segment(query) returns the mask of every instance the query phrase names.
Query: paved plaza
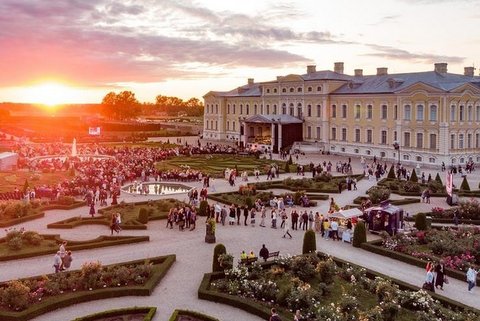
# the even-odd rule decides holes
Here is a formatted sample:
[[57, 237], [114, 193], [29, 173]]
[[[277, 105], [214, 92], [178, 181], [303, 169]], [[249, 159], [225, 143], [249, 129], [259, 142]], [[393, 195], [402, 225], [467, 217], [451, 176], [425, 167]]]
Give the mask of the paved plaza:
[[[150, 235], [150, 242], [73, 252], [72, 268], [77, 269], [85, 262], [95, 260], [108, 264], [175, 253], [177, 260], [150, 297], [123, 297], [83, 303], [50, 312], [34, 319], [36, 321], [71, 320], [77, 317], [106, 310], [135, 306], [156, 306], [158, 309], [154, 321], [166, 321], [175, 308], [194, 310], [213, 316], [223, 321], [256, 321], [261, 319], [238, 309], [225, 305], [197, 299], [197, 290], [204, 273], [211, 272], [213, 249], [215, 245], [204, 243], [205, 229], [205, 217], [199, 217], [196, 230], [181, 232], [177, 229], [167, 229], [165, 221], [149, 221], [147, 230], [122, 231], [120, 235]], [[217, 225], [216, 237], [218, 243], [223, 243], [237, 261], [242, 250], [258, 252], [264, 243], [270, 251], [280, 251], [280, 254], [301, 254], [304, 231], [292, 231], [293, 239], [284, 239], [282, 229], [263, 228], [258, 226], [258, 219], [257, 226], [225, 226]], [[323, 240], [317, 235], [317, 250], [324, 252], [404, 281], [417, 286], [422, 286], [426, 270], [353, 247], [346, 243]], [[108, 235], [109, 230], [106, 226], [93, 225], [77, 227], [69, 230], [47, 229], [47, 224], [71, 217], [89, 215], [87, 206], [69, 211], [59, 210], [47, 211], [44, 218], [16, 226], [37, 231], [42, 234], [60, 234], [63, 238], [71, 240], [82, 240], [93, 239], [100, 235]], [[0, 281], [37, 275], [52, 273], [53, 255], [0, 263]], [[467, 293], [467, 283], [450, 278], [450, 282], [440, 294], [473, 307], [480, 309], [479, 290], [472, 294]], [[351, 204], [354, 198], [365, 193], [367, 189], [375, 184], [375, 180], [364, 179], [358, 182], [358, 191], [345, 191], [341, 194], [331, 194], [340, 206]], [[419, 203], [401, 207], [409, 212], [429, 211], [433, 206], [448, 207], [444, 198], [432, 198], [431, 204]], [[311, 160], [315, 163], [331, 160], [334, 165], [337, 160], [346, 161], [345, 157], [317, 155], [306, 155], [299, 158], [299, 163], [308, 164]], [[226, 180], [218, 179], [212, 180], [216, 192], [235, 191], [241, 183], [238, 177], [236, 186], [231, 188]], [[120, 199], [130, 202], [152, 199], [168, 198], [172, 196], [134, 196], [123, 193]], [[318, 201], [318, 207], [308, 209], [326, 214], [330, 201]], [[468, 176], [470, 187], [476, 189], [480, 180], [480, 175], [475, 172]], [[355, 175], [363, 171], [359, 159], [351, 159]], [[289, 177], [299, 177], [294, 173], [280, 175], [280, 180]], [[430, 173], [435, 177], [437, 171], [433, 169], [425, 169], [426, 175]], [[182, 201], [188, 199], [184, 193], [174, 196]], [[454, 177], [454, 184], [460, 186], [461, 176]], [[201, 183], [191, 183], [190, 186], [201, 188]], [[264, 181], [267, 177], [261, 176], [260, 181]], [[445, 182], [445, 173], [440, 175]], [[1, 230], [0, 236], [4, 236], [5, 231]]]

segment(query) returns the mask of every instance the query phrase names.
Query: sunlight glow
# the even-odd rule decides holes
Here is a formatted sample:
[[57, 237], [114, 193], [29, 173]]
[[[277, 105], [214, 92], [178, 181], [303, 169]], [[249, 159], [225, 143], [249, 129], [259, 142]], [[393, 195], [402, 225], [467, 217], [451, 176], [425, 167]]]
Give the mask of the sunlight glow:
[[29, 87], [24, 88], [24, 100], [44, 105], [48, 107], [54, 107], [58, 105], [72, 103], [76, 103], [83, 101], [82, 96], [81, 90], [76, 89], [63, 84], [53, 82], [43, 83]]

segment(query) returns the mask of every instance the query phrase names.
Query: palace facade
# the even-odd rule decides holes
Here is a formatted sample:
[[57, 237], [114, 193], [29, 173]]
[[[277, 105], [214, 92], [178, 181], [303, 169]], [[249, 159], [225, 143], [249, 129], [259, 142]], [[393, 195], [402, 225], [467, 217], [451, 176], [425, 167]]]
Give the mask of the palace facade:
[[439, 167], [443, 161], [446, 165], [462, 165], [469, 161], [480, 162], [480, 77], [474, 75], [474, 67], [465, 67], [463, 75], [447, 73], [447, 63], [435, 63], [433, 71], [389, 74], [387, 68], [377, 68], [376, 75], [364, 75], [362, 69], [355, 69], [354, 75], [344, 74], [344, 63], [336, 62], [333, 70], [317, 71], [314, 65], [307, 66], [307, 73], [300, 75], [293, 74], [278, 77], [273, 81], [256, 83], [250, 78], [247, 84], [226, 92], [211, 91], [204, 96], [205, 109], [204, 118], [204, 139], [235, 142], [249, 148], [260, 148], [275, 152], [296, 142], [307, 149], [349, 156], [376, 157], [380, 159], [410, 164], [427, 164]]

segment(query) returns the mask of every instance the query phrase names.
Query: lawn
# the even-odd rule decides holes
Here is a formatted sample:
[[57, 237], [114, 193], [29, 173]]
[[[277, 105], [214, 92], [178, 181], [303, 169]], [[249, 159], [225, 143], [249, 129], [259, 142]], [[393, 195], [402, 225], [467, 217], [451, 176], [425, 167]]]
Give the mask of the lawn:
[[66, 171], [60, 171], [51, 173], [33, 172], [22, 170], [15, 171], [5, 172], [0, 172], [0, 193], [11, 192], [17, 187], [21, 190], [23, 190], [26, 179], [30, 187], [37, 186], [57, 184], [67, 179], [71, 179], [72, 177], [70, 172]]
[[252, 156], [224, 155], [214, 155], [195, 155], [188, 157], [182, 156], [176, 157], [157, 163], [157, 169], [164, 171], [171, 170], [178, 170], [183, 168], [188, 165], [192, 169], [201, 171], [214, 177], [223, 177], [223, 173], [226, 168], [233, 169], [237, 168], [240, 173], [246, 170], [251, 176], [256, 168], [259, 170], [261, 174], [265, 174], [268, 167], [275, 163], [278, 164], [280, 170], [282, 173], [285, 167], [285, 162], [265, 159], [258, 159]]

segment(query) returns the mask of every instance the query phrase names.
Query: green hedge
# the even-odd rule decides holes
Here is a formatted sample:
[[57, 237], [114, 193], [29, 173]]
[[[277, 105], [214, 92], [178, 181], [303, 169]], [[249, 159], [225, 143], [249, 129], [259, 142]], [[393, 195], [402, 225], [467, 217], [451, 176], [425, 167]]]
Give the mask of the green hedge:
[[18, 218], [8, 220], [0, 221], [0, 228], [8, 227], [11, 226], [23, 223], [40, 218], [43, 218], [45, 215], [44, 211], [39, 213], [37, 213]]
[[[416, 198], [403, 198], [405, 199], [393, 200], [389, 200], [390, 204], [399, 206], [400, 205], [412, 204], [416, 203], [420, 203], [420, 199]], [[354, 204], [360, 204], [364, 201], [368, 200], [369, 198], [366, 196], [357, 196], [353, 201]]]
[[[228, 194], [228, 195], [239, 194], [236, 192], [225, 192], [227, 193], [222, 193], [208, 194], [207, 198], [220, 203], [230, 205], [232, 204], [230, 200], [226, 200], [221, 196]], [[306, 193], [306, 196], [309, 198], [310, 202], [310, 206], [317, 206], [317, 202], [314, 201], [318, 200], [327, 200], [331, 199], [329, 195], [321, 194], [312, 194]], [[241, 202], [234, 202], [234, 204], [241, 206], [245, 205]], [[272, 194], [273, 197], [280, 197], [280, 195]], [[252, 195], [253, 198], [255, 198], [255, 195]]]
[[[382, 246], [382, 240], [376, 240], [361, 244], [361, 248], [367, 251], [401, 261], [405, 263], [413, 265], [421, 268], [425, 268], [427, 261], [425, 261], [407, 254], [402, 253], [387, 249]], [[450, 277], [463, 281], [465, 281], [465, 272], [457, 271], [449, 268], [445, 268], [445, 274]], [[477, 277], [477, 283], [480, 282], [480, 277]]]
[[145, 313], [146, 315], [142, 321], [151, 321], [156, 312], [157, 308], [155, 307], [129, 307], [131, 308], [115, 309], [93, 314], [78, 318], [71, 321], [97, 321], [100, 319], [115, 317], [119, 316], [119, 317], [130, 314], [136, 314]]
[[[95, 239], [83, 241], [68, 241], [68, 249], [74, 251], [121, 245], [149, 241], [149, 236], [100, 236]], [[0, 256], [0, 261], [4, 261], [20, 259], [56, 253], [59, 249], [55, 247], [50, 249], [43, 249], [26, 253], [13, 254], [2, 256]], [[61, 244], [64, 240], [58, 235], [41, 235], [44, 240], [53, 240], [59, 244]], [[5, 242], [5, 238], [1, 238], [0, 243]]]
[[177, 321], [178, 317], [181, 316], [189, 316], [202, 321], [220, 321], [219, 319], [203, 314], [198, 312], [187, 310], [182, 310], [176, 309], [170, 318], [169, 321]]
[[[46, 298], [40, 303], [35, 304], [24, 310], [19, 312], [8, 311], [0, 311], [0, 320], [5, 321], [26, 321], [51, 311], [57, 309], [84, 302], [103, 299], [126, 296], [150, 296], [156, 286], [166, 274], [169, 269], [176, 259], [176, 255], [168, 255], [159, 257], [149, 258], [121, 263], [121, 265], [127, 265], [143, 263], [146, 259], [154, 264], [151, 277], [144, 285], [136, 285], [114, 288], [97, 289], [92, 291], [86, 291], [72, 292]], [[115, 266], [120, 264], [111, 264]]]
[[84, 201], [75, 201], [75, 202], [69, 205], [60, 204], [56, 204], [54, 203], [40, 206], [40, 209], [44, 211], [49, 210], [69, 210], [78, 208], [86, 205], [86, 202]]

